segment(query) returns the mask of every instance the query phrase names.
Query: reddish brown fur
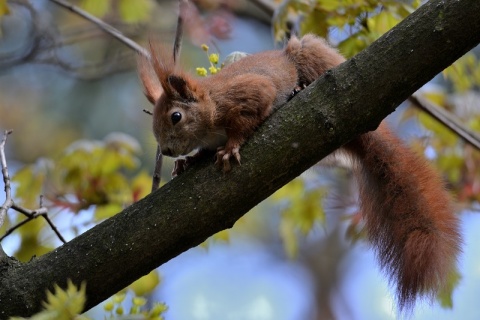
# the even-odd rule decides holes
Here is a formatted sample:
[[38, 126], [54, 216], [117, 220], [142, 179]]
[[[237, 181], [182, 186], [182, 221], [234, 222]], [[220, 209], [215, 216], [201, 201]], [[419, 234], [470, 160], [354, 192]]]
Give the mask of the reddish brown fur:
[[411, 308], [418, 294], [432, 296], [444, 286], [449, 274], [454, 269], [461, 242], [457, 217], [453, 213], [452, 203], [439, 176], [424, 159], [419, 157], [409, 149], [382, 123], [376, 131], [365, 134], [348, 144], [345, 149], [356, 158], [360, 168], [360, 202], [362, 214], [365, 218], [369, 237], [374, 246], [382, 267], [391, 280], [397, 284], [397, 297], [400, 308]]
[[[151, 78], [152, 74], [141, 64], [140, 73], [148, 99], [155, 101], [154, 116], [154, 133], [164, 154], [174, 156], [185, 154], [196, 148], [215, 150], [218, 146], [217, 162], [228, 171], [231, 156], [240, 161], [239, 147], [269, 115], [274, 107], [285, 102], [296, 87], [310, 84], [327, 70], [343, 62], [344, 58], [323, 40], [309, 34], [300, 39], [292, 38], [283, 51], [269, 51], [249, 56], [229, 65], [216, 75], [197, 80], [174, 68], [172, 59], [164, 55], [159, 59], [154, 57], [153, 63], [156, 79]], [[417, 296], [434, 294], [444, 286], [449, 274], [454, 268], [461, 240], [458, 228], [458, 220], [454, 214], [450, 198], [436, 172], [430, 168], [427, 162], [413, 153], [382, 123], [377, 131], [364, 134], [343, 147], [356, 161], [359, 167], [360, 203], [370, 240], [373, 244], [382, 267], [397, 286], [397, 295], [400, 308], [412, 307]], [[182, 119], [177, 123], [172, 123], [173, 112], [182, 113]]]

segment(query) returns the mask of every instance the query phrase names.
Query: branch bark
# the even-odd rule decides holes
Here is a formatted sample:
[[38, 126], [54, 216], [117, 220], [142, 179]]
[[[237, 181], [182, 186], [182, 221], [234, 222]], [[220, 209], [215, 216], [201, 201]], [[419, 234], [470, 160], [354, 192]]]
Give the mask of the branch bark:
[[200, 243], [216, 232], [233, 226], [236, 220], [275, 191], [355, 136], [376, 128], [383, 118], [393, 111], [401, 102], [441, 71], [480, 42], [480, 0], [460, 0], [454, 1], [432, 0], [421, 7], [401, 23], [361, 53], [326, 74], [271, 116], [242, 149], [242, 166], [237, 166], [229, 173], [225, 175], [218, 171], [210, 161], [205, 160], [150, 195], [50, 253], [23, 264], [11, 258], [0, 260], [0, 319], [13, 315], [28, 316], [39, 310], [47, 288], [51, 289], [54, 283], [64, 286], [69, 278], [76, 284], [87, 281], [87, 308], [91, 308], [153, 269]]

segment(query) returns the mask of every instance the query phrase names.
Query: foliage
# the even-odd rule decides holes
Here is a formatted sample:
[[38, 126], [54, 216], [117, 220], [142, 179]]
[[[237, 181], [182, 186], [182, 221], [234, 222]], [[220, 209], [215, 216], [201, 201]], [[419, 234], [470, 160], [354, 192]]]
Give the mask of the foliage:
[[114, 0], [104, 0], [100, 1], [96, 0], [81, 0], [79, 5], [82, 8], [96, 16], [103, 17], [112, 12], [112, 10], [117, 9], [117, 12], [123, 21], [127, 23], [135, 23], [144, 22], [148, 20], [150, 16], [149, 12], [150, 12], [154, 4], [152, 0], [138, 0], [134, 1], [128, 0], [119, 0], [117, 5]]
[[[413, 145], [421, 154], [429, 153], [431, 158], [447, 179], [457, 198], [463, 202], [480, 201], [480, 188], [479, 184], [480, 174], [480, 168], [473, 164], [480, 163], [480, 152], [466, 143], [457, 135], [447, 129], [436, 120], [424, 112], [414, 108], [410, 108], [404, 113], [403, 120], [414, 119], [426, 130], [425, 135], [414, 141]], [[480, 61], [471, 51], [442, 72], [446, 88], [451, 88], [453, 92], [443, 91], [425, 91], [424, 96], [432, 103], [454, 114], [454, 118], [473, 132], [480, 132], [480, 112], [476, 106], [475, 100], [479, 98], [478, 91], [480, 87]], [[424, 143], [427, 138], [429, 143]]]
[[[78, 289], [69, 279], [66, 291], [57, 285], [54, 286], [55, 292], [47, 291], [47, 299], [43, 304], [44, 310], [27, 319], [34, 320], [89, 320], [90, 318], [82, 314], [86, 300], [86, 286], [83, 282]], [[104, 304], [104, 309], [107, 314], [105, 319], [125, 319], [162, 320], [165, 318], [161, 315], [169, 308], [163, 303], [155, 303], [149, 310], [145, 308], [147, 299], [137, 293], [132, 297], [130, 310], [127, 315], [125, 311], [125, 305], [126, 291], [122, 291], [114, 296]], [[28, 318], [13, 317], [9, 320], [20, 320]]]
[[410, 2], [394, 0], [345, 0], [341, 1], [331, 0], [286, 0], [276, 10], [273, 20], [273, 24], [275, 39], [278, 41], [285, 37], [287, 23], [292, 20], [297, 21], [300, 34], [313, 33], [329, 39], [334, 35], [341, 40], [338, 47], [344, 56], [350, 57], [362, 50], [384, 33], [388, 31], [412, 12], [420, 5], [420, 0], [415, 0]]
[[104, 308], [108, 315], [107, 319], [131, 319], [154, 320], [162, 320], [165, 318], [161, 315], [169, 308], [163, 303], [154, 303], [150, 310], [144, 308], [146, 304], [147, 300], [143, 297], [139, 296], [133, 296], [131, 300], [131, 304], [130, 311], [126, 313], [125, 301], [126, 295], [124, 291], [120, 293], [115, 295], [110, 300], [105, 303]]
[[305, 182], [301, 177], [294, 180], [276, 192], [271, 199], [284, 203], [281, 215], [282, 217], [280, 222], [279, 231], [284, 244], [285, 250], [288, 256], [292, 258], [296, 257], [298, 253], [298, 233], [303, 236], [308, 235], [313, 229], [316, 224], [325, 224], [325, 213], [322, 204], [322, 200], [326, 193], [326, 189], [323, 187], [306, 188]]
[[[44, 203], [51, 211], [58, 210], [59, 214], [77, 214], [82, 211], [93, 209], [94, 213], [94, 218], [97, 222], [112, 216], [121, 211], [123, 207], [141, 199], [150, 192], [151, 180], [150, 176], [144, 171], [135, 172], [139, 167], [139, 161], [137, 157], [141, 151], [139, 143], [132, 137], [122, 133], [111, 133], [101, 141], [93, 141], [81, 140], [73, 143], [55, 159], [39, 159], [35, 164], [29, 165], [20, 170], [14, 175], [13, 180], [17, 186], [15, 197], [20, 204], [26, 207], [36, 207], [37, 196], [43, 194]], [[22, 238], [21, 246], [16, 255], [23, 260], [28, 260], [31, 256], [45, 253], [48, 249], [43, 249], [38, 240], [38, 236], [43, 225], [42, 221], [34, 221], [20, 229]]]
[[[86, 299], [85, 291], [87, 286], [83, 282], [79, 289], [69, 280], [67, 285], [67, 289], [65, 290], [55, 284], [54, 288], [55, 290], [55, 294], [47, 290], [47, 299], [43, 304], [44, 310], [27, 319], [36, 320], [67, 320], [74, 319], [78, 320], [87, 319], [86, 317], [78, 315], [83, 311]], [[25, 319], [25, 318], [12, 317], [11, 320], [16, 320]]]

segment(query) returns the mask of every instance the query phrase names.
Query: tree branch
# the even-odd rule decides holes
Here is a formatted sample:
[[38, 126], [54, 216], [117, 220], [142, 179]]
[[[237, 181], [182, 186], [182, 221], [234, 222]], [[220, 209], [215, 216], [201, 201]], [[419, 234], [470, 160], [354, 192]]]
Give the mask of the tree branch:
[[9, 176], [8, 170], [5, 153], [5, 146], [8, 136], [13, 132], [10, 130], [6, 130], [0, 142], [0, 162], [4, 185], [4, 190], [6, 195], [6, 199], [0, 208], [0, 227], [2, 227], [4, 223], [8, 209], [11, 208], [14, 203], [13, 202], [11, 195], [10, 177]]
[[454, 115], [443, 109], [435, 105], [428, 101], [424, 98], [416, 94], [414, 94], [408, 98], [409, 101], [435, 118], [452, 132], [460, 137], [464, 141], [472, 146], [478, 150], [480, 150], [480, 138], [478, 134], [470, 130], [463, 125]]
[[48, 216], [48, 209], [43, 206], [43, 197], [40, 195], [40, 204], [38, 209], [34, 210], [27, 209], [16, 204], [15, 203], [12, 197], [11, 192], [10, 178], [7, 165], [5, 153], [5, 146], [8, 136], [13, 132], [10, 130], [6, 130], [2, 139], [0, 142], [0, 163], [4, 184], [4, 188], [6, 196], [6, 199], [0, 209], [0, 228], [3, 224], [7, 213], [9, 209], [12, 209], [27, 216], [28, 218], [8, 229], [4, 235], [0, 237], [0, 242], [14, 231], [26, 223], [41, 216], [45, 219], [59, 239], [64, 243], [66, 243], [66, 241]]
[[54, 283], [64, 286], [69, 278], [76, 284], [87, 281], [87, 308], [91, 308], [145, 274], [183, 252], [199, 244], [214, 233], [230, 227], [250, 209], [324, 157], [359, 134], [375, 129], [383, 118], [393, 111], [401, 102], [440, 72], [480, 42], [480, 0], [459, 0], [455, 1], [433, 0], [424, 5], [361, 53], [330, 71], [274, 113], [242, 148], [242, 166], [235, 166], [231, 172], [225, 175], [218, 171], [209, 159], [199, 163], [155, 192], [121, 212], [53, 251], [22, 265], [12, 259], [0, 266], [0, 319], [12, 315], [28, 316], [39, 310], [47, 288], [51, 289]]

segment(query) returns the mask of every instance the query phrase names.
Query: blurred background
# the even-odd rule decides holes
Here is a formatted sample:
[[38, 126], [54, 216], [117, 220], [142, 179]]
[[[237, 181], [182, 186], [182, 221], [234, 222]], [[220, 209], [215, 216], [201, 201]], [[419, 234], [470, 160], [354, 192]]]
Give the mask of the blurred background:
[[[153, 109], [143, 94], [136, 70], [137, 53], [101, 30], [94, 23], [48, 0], [0, 0], [0, 130], [11, 130], [5, 150], [16, 203], [31, 209], [38, 208], [40, 195], [59, 231], [67, 241], [149, 193], [157, 143], [151, 133], [151, 116], [143, 111]], [[147, 298], [146, 309], [158, 300], [167, 304], [166, 319], [256, 319], [396, 319], [394, 288], [388, 284], [365, 237], [356, 203], [357, 189], [348, 165], [337, 163], [312, 168], [251, 211], [230, 230], [219, 233], [202, 245], [178, 256], [128, 289], [126, 297], [141, 296]], [[301, 34], [312, 32], [325, 37], [348, 58], [359, 52], [421, 5], [421, 1], [393, 0], [364, 1], [294, 0], [287, 1], [261, 0], [193, 0], [183, 12], [185, 30], [181, 55], [181, 67], [194, 73], [196, 68], [211, 66], [207, 55], [218, 52], [221, 61], [234, 50], [251, 53], [280, 47], [290, 33]], [[479, 319], [480, 315], [475, 303], [480, 293], [480, 241], [476, 234], [480, 227], [479, 211], [480, 187], [480, 152], [418, 108], [406, 103], [387, 119], [401, 137], [416, 151], [427, 157], [441, 171], [458, 203], [465, 243], [457, 274], [451, 279], [452, 289], [433, 302], [420, 302], [412, 315], [413, 319]], [[118, 29], [127, 37], [144, 46], [153, 38], [169, 47], [173, 45], [178, 14], [178, 1], [146, 0], [70, 0], [72, 4]], [[455, 115], [465, 127], [478, 133], [480, 129], [480, 65], [476, 48], [420, 90], [420, 94], [431, 102]], [[35, 219], [18, 228], [24, 216], [10, 209], [6, 222], [0, 229], [1, 244], [6, 253], [25, 262], [62, 244], [43, 219]], [[123, 303], [127, 312], [131, 305], [128, 299], [108, 311], [101, 305], [87, 314], [94, 319], [104, 319]], [[169, 182], [173, 161], [165, 157], [162, 173], [162, 182]], [[0, 202], [5, 201], [5, 194], [0, 192]], [[208, 44], [208, 53], [199, 47]]]

